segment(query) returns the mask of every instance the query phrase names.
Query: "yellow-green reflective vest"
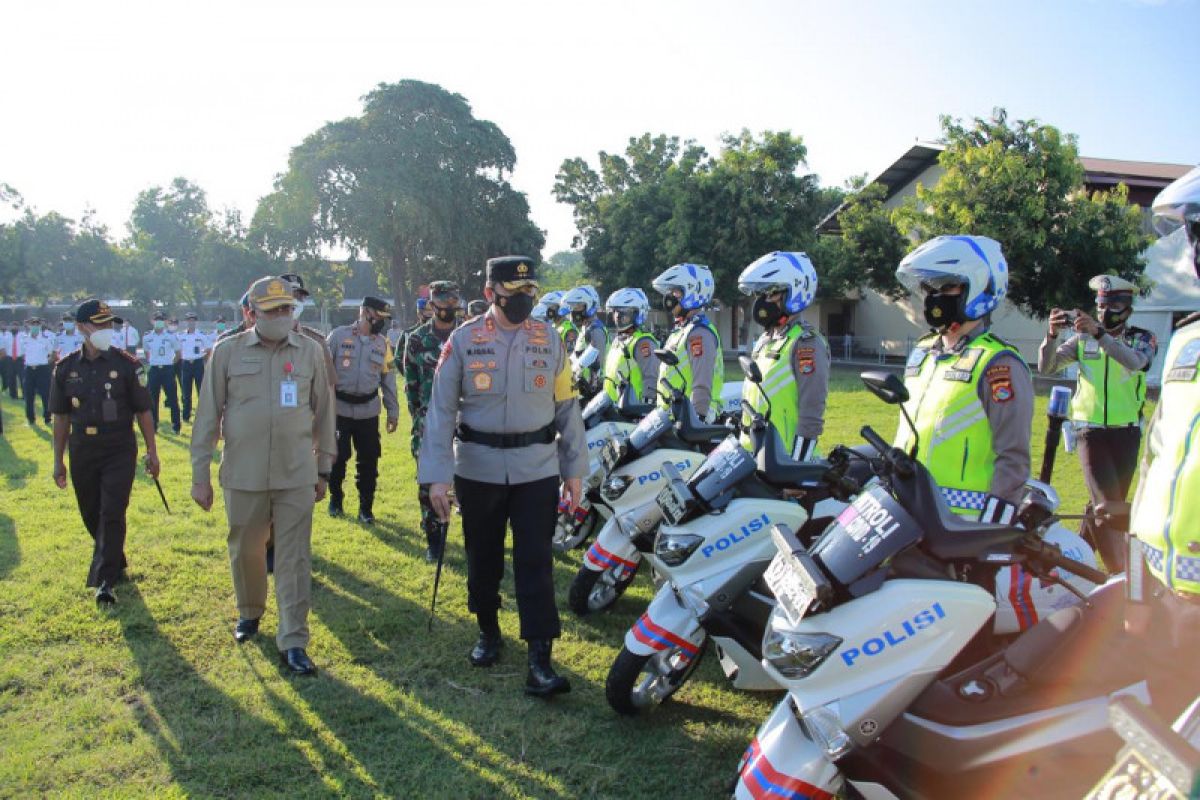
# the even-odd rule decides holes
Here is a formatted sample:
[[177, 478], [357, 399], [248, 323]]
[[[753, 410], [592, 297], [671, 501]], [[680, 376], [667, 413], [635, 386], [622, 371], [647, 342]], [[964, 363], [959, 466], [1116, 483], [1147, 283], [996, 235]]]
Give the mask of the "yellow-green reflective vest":
[[[957, 514], [976, 514], [983, 510], [988, 497], [994, 470], [994, 452], [991, 428], [980, 398], [979, 385], [990, 362], [1002, 353], [1012, 353], [1022, 365], [1018, 351], [990, 333], [984, 333], [969, 341], [961, 352], [935, 356], [929, 351], [937, 336], [922, 339], [907, 360], [904, 382], [911, 396], [905, 407], [914, 422], [919, 437], [918, 450], [912, 455], [927, 467], [940, 487], [948, 505]], [[894, 444], [909, 452], [914, 444], [907, 423], [902, 420]]]
[[1200, 594], [1200, 381], [1197, 376], [1200, 359], [1200, 325], [1200, 321], [1179, 329], [1172, 338], [1164, 363], [1159, 412], [1149, 439], [1154, 449], [1153, 459], [1142, 475], [1131, 517], [1131, 531], [1141, 542], [1149, 571], [1172, 590]]
[[[787, 449], [794, 449], [799, 413], [798, 392], [795, 381], [793, 350], [797, 342], [819, 338], [825, 342], [820, 333], [811, 328], [805, 328], [798, 320], [789, 324], [784, 336], [774, 337], [764, 333], [756, 343], [752, 356], [762, 375], [761, 387], [748, 380], [743, 380], [742, 399], [749, 403], [759, 414], [766, 416], [769, 398], [771, 413], [770, 421]], [[742, 445], [750, 450], [752, 444], [748, 434], [743, 433]], [[750, 422], [749, 415], [743, 413], [743, 425], [748, 426]]]
[[619, 334], [608, 351], [604, 366], [605, 390], [615, 404], [619, 399], [618, 390], [622, 380], [628, 380], [637, 402], [644, 399], [644, 378], [642, 370], [635, 356], [636, 350], [641, 341], [648, 339], [653, 347], [657, 342], [649, 332], [636, 330], [624, 342]]
[[1145, 372], [1128, 370], [1109, 356], [1093, 337], [1081, 337], [1077, 345], [1077, 355], [1079, 372], [1076, 389], [1071, 402], [1070, 417], [1073, 421], [1113, 427], [1133, 425], [1139, 423], [1146, 395]]
[[[659, 367], [659, 405], [668, 411], [673, 390], [678, 389], [690, 399], [692, 394], [693, 379], [691, 356], [687, 349], [690, 335], [697, 327], [705, 327], [713, 333], [717, 350], [715, 358], [711, 390], [712, 409], [719, 407], [721, 390], [723, 386], [724, 366], [719, 333], [714, 325], [702, 314], [691, 318], [671, 332], [664, 345], [664, 349], [675, 354], [679, 361], [678, 367], [672, 367], [664, 363]], [[682, 380], [678, 373], [682, 373]]]

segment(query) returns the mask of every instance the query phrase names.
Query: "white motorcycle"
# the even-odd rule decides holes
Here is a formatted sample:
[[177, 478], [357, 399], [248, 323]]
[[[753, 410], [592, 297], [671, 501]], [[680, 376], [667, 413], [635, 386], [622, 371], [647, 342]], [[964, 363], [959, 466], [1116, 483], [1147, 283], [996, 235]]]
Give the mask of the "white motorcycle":
[[764, 670], [789, 691], [742, 756], [734, 797], [826, 797], [980, 796], [1054, 745], [1085, 746], [1106, 734], [1107, 700], [1116, 693], [1146, 694], [1135, 659], [1125, 659], [1100, 672], [1093, 663], [1122, 630], [1123, 585], [1113, 579], [1087, 596], [1087, 603], [1056, 611], [991, 653], [975, 654], [969, 646], [997, 613], [996, 595], [969, 579], [1001, 566], [1020, 565], [1031, 578], [1082, 596], [1079, 585], [1104, 583], [1103, 572], [1067, 557], [1044, 537], [1055, 519], [1034, 503], [1022, 508], [1021, 518], [1031, 529], [975, 522], [951, 513], [929, 471], [864, 427], [863, 435], [879, 453], [880, 476], [809, 549], [784, 525], [771, 528], [777, 552], [766, 572], [766, 582], [778, 600], [762, 643]]

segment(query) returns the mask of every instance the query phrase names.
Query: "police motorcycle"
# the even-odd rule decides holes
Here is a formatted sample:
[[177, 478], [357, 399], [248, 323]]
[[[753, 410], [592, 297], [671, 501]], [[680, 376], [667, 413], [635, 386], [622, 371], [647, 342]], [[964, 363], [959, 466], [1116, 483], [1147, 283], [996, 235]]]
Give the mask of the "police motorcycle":
[[[1084, 747], [1105, 735], [1107, 702], [1113, 693], [1146, 693], [1135, 659], [1101, 675], [1085, 666], [1122, 630], [1123, 587], [1116, 579], [1085, 596], [1078, 586], [1105, 582], [1104, 572], [1068, 557], [1044, 536], [1055, 523], [1055, 515], [1032, 495], [1018, 512], [1024, 528], [972, 521], [952, 513], [928, 470], [863, 426], [862, 435], [876, 449], [878, 476], [809, 548], [784, 524], [770, 530], [777, 551], [765, 576], [778, 601], [763, 640], [763, 666], [788, 692], [743, 754], [734, 797], [794, 796], [817, 797], [977, 796], [1056, 745]], [[1086, 602], [1057, 611], [998, 647], [976, 648], [997, 612], [997, 599], [974, 577], [990, 575], [997, 565], [1018, 565], [1035, 579], [1060, 586]]]
[[[629, 630], [606, 680], [606, 698], [615, 711], [632, 716], [666, 701], [691, 677], [712, 637], [723, 669], [736, 688], [758, 692], [782, 688], [763, 671], [760, 663], [762, 634], [775, 601], [761, 578], [775, 551], [767, 532], [771, 524], [785, 522], [809, 536], [816, 536], [844, 507], [866, 476], [865, 459], [852, 460], [849, 449], [840, 448], [826, 461], [793, 461], [768, 417], [758, 414], [751, 405], [744, 403], [754, 455], [743, 447], [737, 436], [729, 436], [688, 480], [664, 463], [671, 480], [656, 499], [663, 522], [654, 541], [652, 557], [656, 571], [665, 579], [648, 608]], [[748, 380], [762, 380], [755, 363], [743, 355], [741, 363]]]
[[1086, 796], [1085, 800], [1125, 800], [1135, 798], [1150, 800], [1183, 800], [1200, 796], [1200, 697], [1196, 698], [1172, 725], [1168, 725], [1153, 712], [1133, 697], [1121, 696], [1111, 700], [1109, 707], [1110, 727], [1127, 743], [1117, 755], [1114, 764]]
[[[601, 449], [600, 465], [589, 478], [587, 495], [603, 519], [603, 525], [586, 553], [568, 591], [568, 605], [579, 617], [605, 609], [615, 603], [633, 581], [641, 566], [643, 553], [651, 550], [654, 534], [662, 518], [655, 499], [664, 484], [667, 475], [662, 464], [669, 464], [676, 474], [691, 475], [701, 464], [704, 453], [730, 431], [725, 424], [706, 425], [699, 418], [689, 398], [679, 390], [674, 390], [670, 403], [672, 414], [656, 405], [628, 436], [619, 435], [607, 441]], [[678, 367], [674, 353], [659, 349], [658, 354], [669, 367]], [[627, 384], [622, 387], [621, 404], [628, 406], [629, 389]]]

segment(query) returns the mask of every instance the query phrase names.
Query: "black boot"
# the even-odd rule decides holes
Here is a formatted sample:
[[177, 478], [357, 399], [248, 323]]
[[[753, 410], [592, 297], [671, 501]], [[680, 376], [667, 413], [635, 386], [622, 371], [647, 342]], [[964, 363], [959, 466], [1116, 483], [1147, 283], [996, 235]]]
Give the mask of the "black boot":
[[556, 674], [551, 664], [552, 639], [539, 639], [528, 641], [528, 655], [529, 669], [525, 689], [525, 694], [541, 697], [549, 697], [561, 693], [570, 692], [570, 684], [566, 679]]
[[498, 662], [502, 639], [498, 619], [498, 610], [494, 610], [483, 612], [477, 612], [476, 616], [480, 631], [478, 640], [470, 652], [469, 659], [472, 665], [478, 667], [488, 667]]
[[331, 493], [328, 505], [328, 511], [330, 517], [337, 518], [344, 516], [343, 503], [342, 495], [335, 495]]

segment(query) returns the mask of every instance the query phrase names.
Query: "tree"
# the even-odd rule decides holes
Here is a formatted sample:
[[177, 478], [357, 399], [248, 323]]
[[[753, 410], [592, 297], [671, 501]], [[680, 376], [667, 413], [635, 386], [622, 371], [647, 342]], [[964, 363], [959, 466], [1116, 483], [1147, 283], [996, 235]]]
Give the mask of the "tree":
[[[196, 309], [206, 300], [217, 298], [223, 289], [211, 272], [199, 269], [199, 255], [212, 226], [212, 214], [208, 207], [206, 195], [201, 188], [181, 177], [176, 177], [168, 189], [153, 187], [138, 194], [129, 224], [131, 244], [145, 254], [157, 257], [159, 263], [153, 266], [154, 273], [169, 277], [162, 283], [163, 293], [152, 299], [169, 304], [185, 298]], [[153, 263], [153, 258], [145, 258], [147, 266]]]
[[251, 227], [273, 252], [312, 256], [322, 244], [366, 252], [387, 275], [398, 307], [406, 310], [417, 285], [442, 276], [464, 278], [479, 268], [486, 257], [519, 251], [538, 259], [545, 236], [530, 222], [527, 201], [506, 181], [517, 160], [510, 142], [495, 123], [474, 118], [466, 99], [432, 84], [409, 80], [381, 85], [364, 97], [364, 114], [325, 125], [291, 151], [287, 172], [277, 178], [274, 192], [261, 201]]
[[945, 174], [933, 187], [918, 186], [916, 198], [897, 213], [901, 230], [920, 242], [938, 235], [967, 233], [988, 236], [1000, 242], [1010, 267], [1009, 299], [1030, 313], [1044, 315], [1054, 306], [1069, 307], [1088, 304], [1093, 293], [1086, 288], [1089, 277], [1105, 272], [1136, 280], [1144, 268], [1142, 253], [1152, 240], [1141, 229], [1140, 214], [1122, 189], [1087, 196], [1074, 135], [1063, 136], [1055, 127], [1023, 119], [1009, 125], [1005, 109], [996, 109], [990, 119], [975, 118], [969, 126], [948, 117], [940, 119], [947, 147], [938, 158]]
[[823, 237], [822, 249], [826, 254], [817, 264], [821, 267], [821, 294], [828, 297], [841, 297], [849, 290], [866, 286], [894, 299], [904, 296], [905, 291], [895, 277], [895, 271], [902, 258], [911, 248], [911, 242], [903, 236], [895, 224], [892, 211], [883, 206], [886, 190], [883, 185], [862, 183], [859, 190], [846, 199], [838, 216], [841, 238]]

